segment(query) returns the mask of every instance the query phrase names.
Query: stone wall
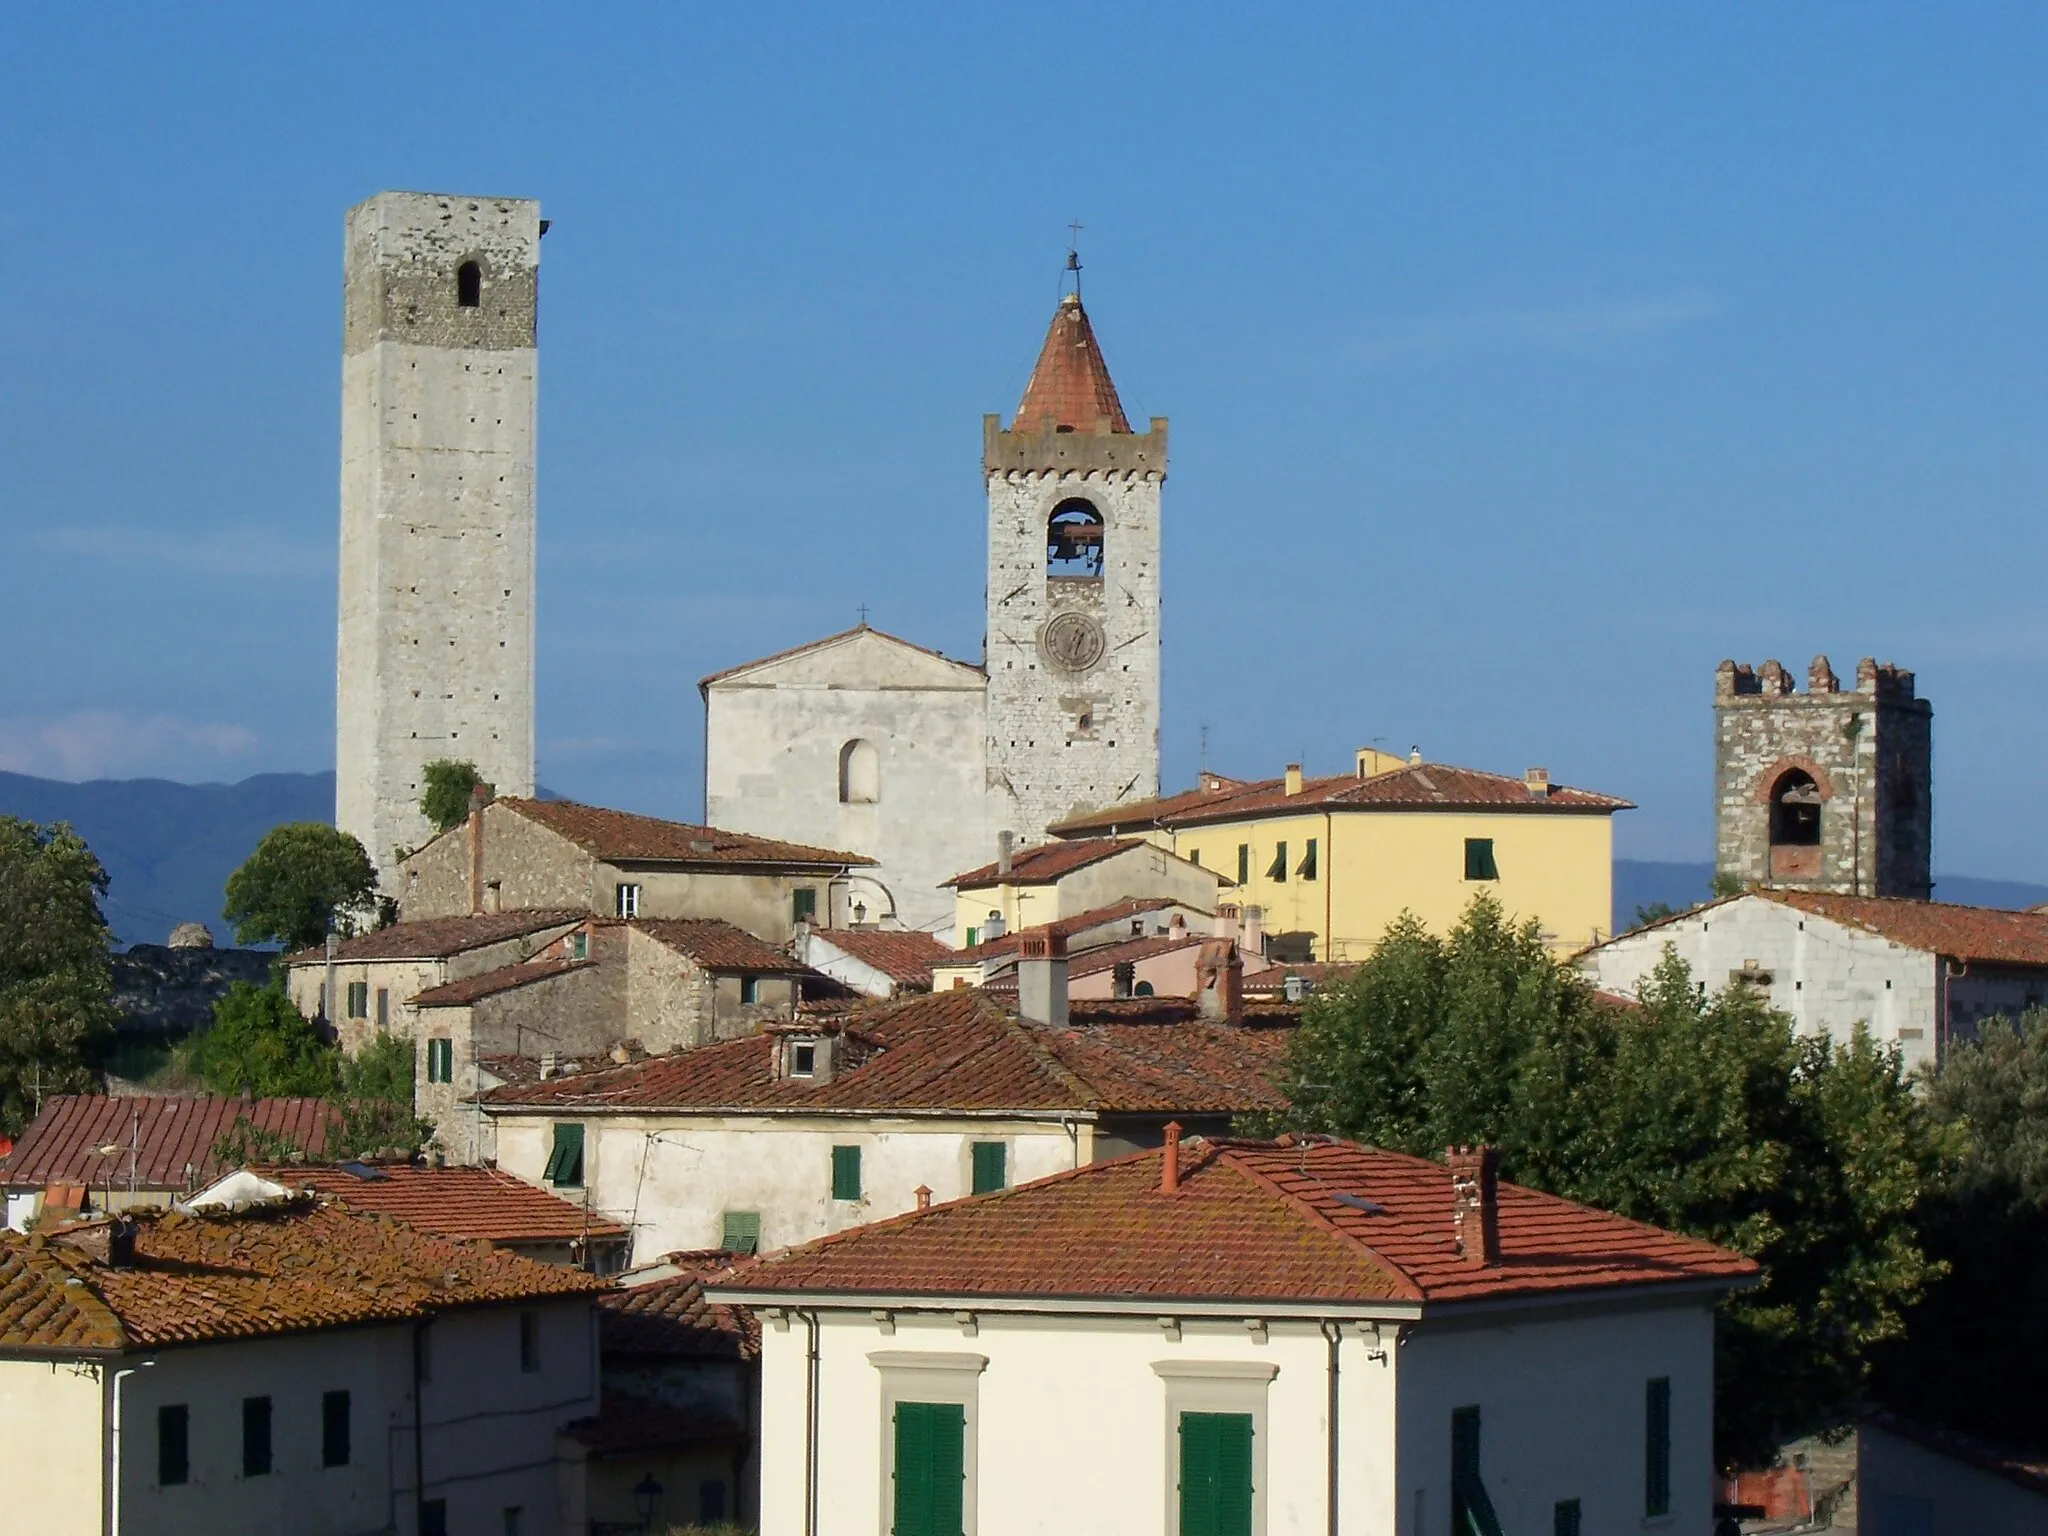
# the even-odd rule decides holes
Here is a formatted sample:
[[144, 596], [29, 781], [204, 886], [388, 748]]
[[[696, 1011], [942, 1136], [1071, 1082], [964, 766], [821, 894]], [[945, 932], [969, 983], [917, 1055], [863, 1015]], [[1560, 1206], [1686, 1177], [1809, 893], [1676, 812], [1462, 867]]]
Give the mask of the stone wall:
[[[1745, 886], [1775, 884], [1843, 893], [1927, 898], [1931, 891], [1931, 705], [1915, 696], [1913, 674], [1866, 658], [1859, 663], [1854, 689], [1843, 689], [1824, 656], [1814, 658], [1805, 692], [1796, 691], [1792, 675], [1775, 660], [1758, 669], [1722, 661], [1716, 676], [1716, 868]], [[1820, 791], [1821, 840], [1817, 848], [1771, 846], [1771, 793], [1783, 774], [1794, 769], [1810, 775]]]
[[[347, 219], [341, 445], [341, 541], [337, 671], [336, 824], [361, 839], [392, 895], [401, 852], [423, 844], [432, 831], [418, 812], [422, 764], [441, 757], [471, 761], [502, 794], [532, 794], [537, 272], [541, 229], [537, 202], [386, 192], [352, 208]], [[473, 260], [482, 271], [477, 305], [459, 304], [458, 269]]]
[[110, 957], [118, 1029], [124, 1032], [182, 1034], [211, 1023], [213, 1005], [237, 982], [265, 986], [279, 955], [269, 951], [199, 947], [175, 948], [139, 943]]

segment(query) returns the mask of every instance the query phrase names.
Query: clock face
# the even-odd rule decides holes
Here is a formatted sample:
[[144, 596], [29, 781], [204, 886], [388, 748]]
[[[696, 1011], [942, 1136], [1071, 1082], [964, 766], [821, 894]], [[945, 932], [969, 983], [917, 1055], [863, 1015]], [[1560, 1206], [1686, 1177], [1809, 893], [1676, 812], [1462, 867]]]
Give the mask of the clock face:
[[1107, 645], [1101, 626], [1091, 617], [1081, 612], [1069, 611], [1058, 614], [1046, 623], [1039, 633], [1039, 648], [1047, 663], [1062, 670], [1075, 673], [1085, 672], [1101, 660]]

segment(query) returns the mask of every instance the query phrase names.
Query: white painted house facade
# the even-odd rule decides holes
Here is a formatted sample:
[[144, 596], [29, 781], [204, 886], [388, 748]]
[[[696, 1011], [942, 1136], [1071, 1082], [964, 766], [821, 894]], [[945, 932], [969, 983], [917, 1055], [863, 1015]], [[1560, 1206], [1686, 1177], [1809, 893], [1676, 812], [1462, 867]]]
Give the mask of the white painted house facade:
[[[1709, 1530], [1712, 1496], [1713, 1299], [1751, 1271], [1736, 1255], [1492, 1181], [1490, 1154], [1474, 1154], [1463, 1186], [1443, 1166], [1319, 1139], [1312, 1143], [1188, 1143], [1073, 1172], [1031, 1187], [956, 1203], [777, 1256], [710, 1287], [712, 1298], [755, 1306], [763, 1318], [762, 1536], [1012, 1536], [1056, 1530], [1163, 1532], [1168, 1536], [1438, 1536], [1446, 1530], [1540, 1531]], [[1460, 1187], [1469, 1190], [1463, 1253], [1455, 1236]]]
[[1670, 947], [1686, 962], [1696, 983], [1714, 991], [1737, 981], [1755, 987], [1792, 1019], [1798, 1032], [1846, 1044], [1861, 1023], [1878, 1043], [1899, 1048], [1908, 1069], [1939, 1064], [1950, 1038], [1971, 1038], [1982, 1020], [2000, 1013], [2012, 1018], [2048, 998], [2048, 915], [1894, 898], [1861, 897], [1765, 888], [1703, 906], [1640, 928], [1582, 952], [1576, 963], [1598, 988], [1634, 998]]

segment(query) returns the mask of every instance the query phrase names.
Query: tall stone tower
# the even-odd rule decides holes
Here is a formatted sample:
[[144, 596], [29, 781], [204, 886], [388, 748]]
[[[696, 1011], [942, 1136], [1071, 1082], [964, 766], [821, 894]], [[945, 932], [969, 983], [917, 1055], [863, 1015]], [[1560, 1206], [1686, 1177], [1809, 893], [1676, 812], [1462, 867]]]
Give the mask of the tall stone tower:
[[1915, 696], [1914, 674], [1868, 658], [1859, 661], [1855, 689], [1843, 691], [1825, 656], [1816, 657], [1809, 668], [1807, 691], [1796, 693], [1793, 676], [1775, 659], [1757, 669], [1723, 660], [1716, 675], [1716, 869], [1746, 886], [1765, 884], [1857, 895], [1928, 898], [1931, 891], [1931, 704]]
[[984, 418], [984, 467], [989, 497], [986, 662], [988, 675], [986, 767], [991, 831], [1010, 830], [1025, 844], [1043, 839], [1047, 825], [1081, 811], [1158, 794], [1159, 767], [1161, 489], [1167, 465], [1167, 421], [1152, 417], [1148, 433], [1136, 435], [1128, 422], [1077, 293], [1062, 299], [1010, 429], [992, 415]]
[[391, 894], [401, 851], [421, 845], [432, 831], [418, 811], [422, 764], [442, 757], [473, 762], [500, 793], [525, 796], [533, 791], [536, 369], [537, 280], [542, 223], [536, 201], [386, 191], [350, 209], [346, 223], [337, 705], [336, 825], [361, 839]]

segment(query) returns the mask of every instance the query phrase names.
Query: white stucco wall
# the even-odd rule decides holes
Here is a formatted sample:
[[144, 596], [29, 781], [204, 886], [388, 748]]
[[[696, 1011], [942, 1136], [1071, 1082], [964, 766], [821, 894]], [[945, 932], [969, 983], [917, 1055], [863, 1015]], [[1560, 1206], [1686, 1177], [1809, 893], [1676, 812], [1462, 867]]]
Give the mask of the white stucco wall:
[[1726, 987], [1735, 971], [1756, 968], [1771, 974], [1766, 992], [1772, 1006], [1789, 1014], [1801, 1034], [1821, 1034], [1845, 1044], [1860, 1020], [1880, 1043], [1899, 1045], [1909, 1069], [1934, 1061], [1938, 1030], [1940, 965], [1934, 956], [1758, 896], [1747, 896], [1669, 921], [1644, 932], [1621, 936], [1582, 955], [1579, 966], [1600, 988], [1633, 997], [1670, 944], [1688, 964], [1694, 979], [1714, 991]]
[[[952, 900], [939, 882], [990, 857], [983, 813], [984, 680], [980, 671], [868, 630], [719, 679], [706, 688], [706, 821], [714, 826], [870, 856], [879, 866], [853, 872], [847, 891], [866, 906], [870, 923], [894, 917], [904, 927], [943, 930], [952, 918]], [[872, 804], [840, 802], [840, 750], [854, 739], [871, 743], [880, 759], [877, 792]]]
[[2036, 1536], [2048, 1528], [2048, 1494], [2023, 1487], [1998, 1473], [1973, 1465], [1872, 1424], [1859, 1428], [1857, 1450], [1859, 1516], [1866, 1536]]
[[[906, 1356], [982, 1357], [987, 1364], [974, 1375], [972, 1536], [1045, 1536], [1072, 1530], [1172, 1533], [1175, 1443], [1168, 1399], [1178, 1382], [1159, 1370], [1271, 1368], [1270, 1383], [1224, 1382], [1250, 1408], [1263, 1390], [1265, 1422], [1255, 1445], [1255, 1483], [1263, 1495], [1263, 1532], [1321, 1536], [1327, 1529], [1328, 1345], [1315, 1322], [1270, 1320], [1262, 1339], [1239, 1318], [1182, 1319], [1176, 1340], [1152, 1317], [1056, 1318], [979, 1310], [971, 1333], [949, 1315], [894, 1313], [891, 1333], [865, 1310], [820, 1313], [818, 1506], [820, 1536], [877, 1536], [888, 1529], [883, 1382]], [[1426, 1323], [1380, 1357], [1352, 1325], [1339, 1345], [1339, 1530], [1359, 1536], [1439, 1536], [1449, 1525], [1450, 1410], [1476, 1402], [1482, 1409], [1482, 1471], [1506, 1531], [1549, 1531], [1554, 1501], [1579, 1497], [1587, 1531], [1707, 1530], [1711, 1484], [1711, 1315], [1704, 1304], [1558, 1318], [1525, 1313], [1518, 1324], [1458, 1328]], [[764, 1328], [762, 1536], [796, 1536], [803, 1531], [807, 1324], [799, 1315]], [[1673, 1507], [1669, 1520], [1642, 1521], [1644, 1385], [1656, 1374], [1673, 1379]], [[1422, 1490], [1423, 1525], [1416, 1529], [1415, 1491]]]
[[[716, 1247], [727, 1210], [759, 1212], [762, 1247], [766, 1252], [916, 1208], [916, 1187], [929, 1186], [937, 1203], [971, 1193], [971, 1146], [978, 1141], [1004, 1142], [1009, 1183], [1024, 1183], [1092, 1159], [1092, 1127], [1020, 1119], [845, 1117], [541, 1116], [495, 1112], [498, 1167], [541, 1186], [556, 1123], [574, 1119], [585, 1126], [585, 1188], [557, 1192], [633, 1229], [633, 1255], [642, 1263], [674, 1250]], [[852, 1202], [831, 1199], [831, 1149], [840, 1144], [862, 1148], [863, 1200]]]
[[98, 1536], [103, 1530], [103, 1388], [100, 1368], [81, 1362], [0, 1360], [0, 1499], [1, 1523], [10, 1531], [35, 1532], [42, 1536]]

